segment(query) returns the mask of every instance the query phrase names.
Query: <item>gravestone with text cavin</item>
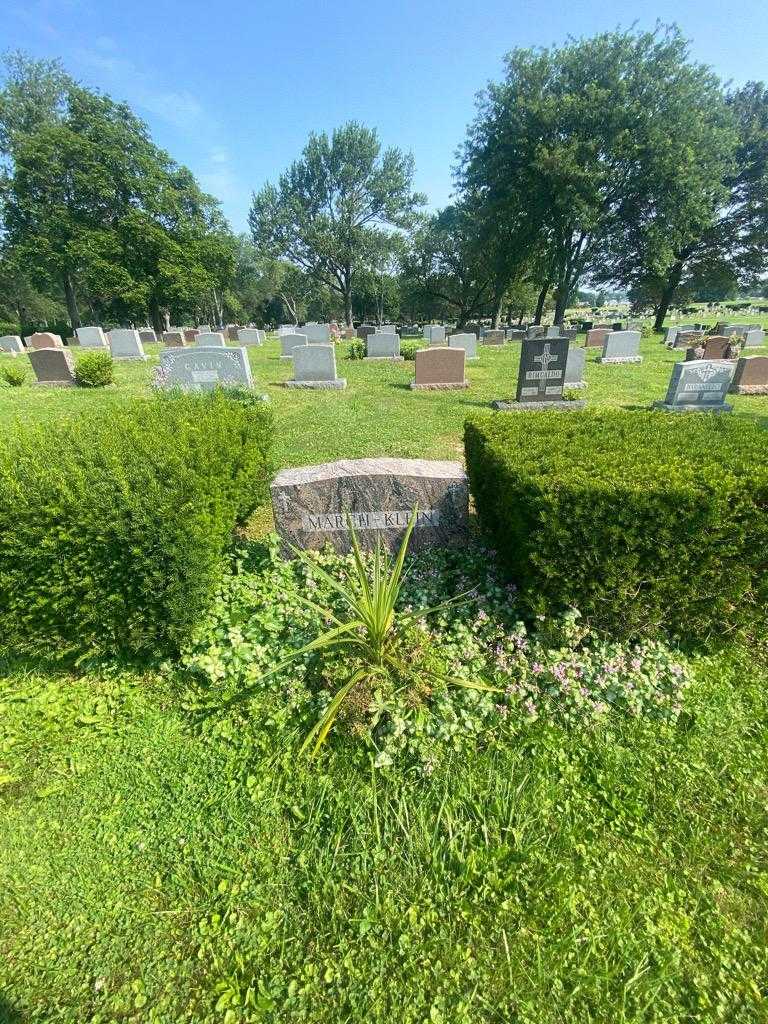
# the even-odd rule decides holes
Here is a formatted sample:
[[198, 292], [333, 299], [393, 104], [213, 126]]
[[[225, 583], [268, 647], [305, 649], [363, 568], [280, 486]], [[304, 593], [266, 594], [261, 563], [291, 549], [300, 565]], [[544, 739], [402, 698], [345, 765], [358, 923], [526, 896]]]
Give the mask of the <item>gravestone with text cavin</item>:
[[676, 363], [673, 369], [665, 401], [653, 402], [654, 408], [675, 412], [700, 411], [729, 412], [733, 407], [724, 401], [733, 380], [736, 364], [731, 361], [716, 361], [699, 360]]
[[384, 550], [398, 551], [415, 506], [418, 513], [409, 549], [414, 550], [465, 542], [468, 528], [468, 482], [463, 467], [456, 462], [380, 458], [350, 460], [284, 470], [272, 481], [271, 490], [276, 530], [285, 543], [299, 548], [320, 549], [328, 542], [338, 551], [347, 553], [351, 549], [350, 522], [363, 549], [372, 550], [379, 538]]
[[526, 411], [546, 408], [576, 410], [584, 407], [584, 401], [566, 401], [563, 397], [568, 354], [570, 343], [567, 338], [552, 339], [526, 339], [522, 344], [516, 396], [515, 400], [499, 400], [492, 403], [494, 408], [504, 411]]
[[208, 391], [219, 387], [237, 387], [250, 389], [253, 385], [250, 367], [245, 348], [230, 348], [214, 346], [209, 348], [167, 348], [160, 353], [160, 365], [156, 384], [163, 389], [179, 388], [185, 391]]

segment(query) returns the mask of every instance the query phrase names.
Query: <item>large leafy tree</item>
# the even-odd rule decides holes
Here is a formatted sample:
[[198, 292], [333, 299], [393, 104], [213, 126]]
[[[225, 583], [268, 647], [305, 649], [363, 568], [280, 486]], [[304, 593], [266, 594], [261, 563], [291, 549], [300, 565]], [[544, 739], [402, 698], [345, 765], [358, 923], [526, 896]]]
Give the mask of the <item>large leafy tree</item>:
[[[501, 227], [509, 219], [514, 227], [524, 206], [537, 229], [544, 258], [543, 277], [554, 286], [556, 323], [561, 323], [569, 300], [582, 279], [602, 269], [612, 238], [641, 234], [665, 195], [684, 190], [686, 180], [704, 195], [690, 197], [690, 207], [705, 207], [719, 180], [722, 154], [729, 151], [729, 122], [717, 78], [706, 68], [690, 63], [684, 38], [675, 27], [648, 32], [611, 32], [546, 50], [515, 50], [508, 55], [505, 81], [491, 84], [482, 96], [477, 117], [468, 134], [461, 180], [483, 198]], [[647, 240], [650, 247], [669, 244], [659, 232]], [[705, 144], [713, 148], [713, 155], [696, 158]]]
[[381, 239], [395, 229], [407, 230], [413, 225], [415, 212], [426, 199], [412, 190], [413, 158], [392, 147], [382, 151], [376, 132], [353, 121], [334, 131], [330, 139], [326, 133], [312, 134], [301, 156], [280, 178], [277, 185], [266, 185], [253, 199], [249, 219], [254, 242], [266, 255], [290, 261], [341, 298], [348, 326], [352, 324], [354, 278], [359, 269], [370, 265], [381, 248]]

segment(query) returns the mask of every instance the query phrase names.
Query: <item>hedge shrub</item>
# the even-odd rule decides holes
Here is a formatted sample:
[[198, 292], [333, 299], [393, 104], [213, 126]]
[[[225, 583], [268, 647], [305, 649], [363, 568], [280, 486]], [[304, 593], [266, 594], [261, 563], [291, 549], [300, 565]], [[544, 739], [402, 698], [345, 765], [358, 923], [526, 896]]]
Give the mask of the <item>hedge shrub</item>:
[[50, 427], [16, 427], [12, 441], [0, 450], [0, 506], [4, 512], [0, 540], [0, 651], [70, 660], [84, 656], [114, 654], [138, 656], [173, 654], [207, 609], [220, 576], [223, 555], [235, 527], [243, 523], [256, 506], [267, 501], [273, 427], [271, 412], [265, 405], [216, 394], [202, 396], [158, 396]]
[[74, 374], [77, 384], [84, 387], [104, 387], [112, 384], [114, 380], [114, 366], [113, 359], [110, 353], [105, 351], [94, 351], [81, 356], [76, 364]]
[[768, 432], [754, 423], [725, 416], [606, 410], [580, 413], [493, 414], [471, 418], [465, 426], [466, 459], [477, 511], [519, 592], [523, 608], [531, 616], [576, 606], [594, 627], [624, 640], [661, 634], [692, 645], [725, 640], [743, 629], [754, 635], [764, 636], [768, 603]]

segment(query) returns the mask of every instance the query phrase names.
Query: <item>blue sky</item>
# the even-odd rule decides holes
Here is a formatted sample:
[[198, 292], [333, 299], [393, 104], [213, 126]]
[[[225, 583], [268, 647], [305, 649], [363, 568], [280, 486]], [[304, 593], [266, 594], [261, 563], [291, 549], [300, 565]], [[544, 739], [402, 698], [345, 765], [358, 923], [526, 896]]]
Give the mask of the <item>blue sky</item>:
[[245, 230], [251, 191], [272, 179], [299, 154], [311, 130], [328, 130], [352, 118], [377, 128], [384, 144], [395, 144], [414, 153], [417, 187], [428, 194], [431, 207], [445, 205], [451, 194], [451, 165], [474, 109], [475, 94], [491, 78], [501, 77], [503, 53], [516, 46], [550, 45], [619, 26], [652, 27], [657, 20], [676, 21], [691, 40], [693, 57], [711, 64], [722, 77], [736, 82], [768, 77], [768, 0], [678, 0], [550, 3], [545, 0], [457, 2], [453, 0], [334, 0], [283, 0], [279, 3], [239, 0], [0, 0], [0, 50], [20, 48], [37, 57], [59, 57], [74, 77], [129, 103], [150, 126], [155, 141], [192, 169], [204, 187], [219, 198], [235, 230]]

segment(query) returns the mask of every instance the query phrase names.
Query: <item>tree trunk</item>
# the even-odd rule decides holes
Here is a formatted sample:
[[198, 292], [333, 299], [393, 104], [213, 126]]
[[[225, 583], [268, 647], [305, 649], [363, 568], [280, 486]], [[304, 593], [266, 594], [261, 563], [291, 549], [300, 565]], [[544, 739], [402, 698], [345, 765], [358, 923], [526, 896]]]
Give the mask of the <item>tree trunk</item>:
[[667, 277], [667, 281], [663, 290], [660, 303], [656, 309], [656, 315], [654, 325], [654, 332], [659, 333], [663, 331], [663, 323], [668, 311], [670, 305], [681, 279], [683, 270], [683, 265], [682, 261], [678, 261], [670, 270]]
[[72, 329], [74, 332], [81, 326], [81, 322], [78, 309], [74, 286], [71, 278], [68, 272], [64, 272], [63, 281], [66, 303]]
[[150, 303], [150, 314], [153, 328], [159, 339], [160, 337], [166, 328], [165, 328], [161, 311], [157, 299], [153, 297]]
[[534, 319], [534, 324], [540, 325], [547, 296], [550, 286], [550, 282], [545, 282], [539, 294], [536, 307]]
[[217, 292], [214, 288], [212, 292], [213, 305], [216, 316], [215, 317], [215, 326], [223, 326], [223, 312], [222, 305]]
[[498, 329], [501, 317], [503, 298], [503, 296], [500, 296], [494, 300], [492, 319], [492, 327], [494, 330]]
[[344, 313], [346, 326], [349, 328], [353, 327], [352, 294], [351, 283], [348, 279], [345, 283], [344, 292]]
[[555, 297], [554, 325], [562, 327], [568, 300], [569, 288], [565, 285], [559, 285], [556, 290]]

